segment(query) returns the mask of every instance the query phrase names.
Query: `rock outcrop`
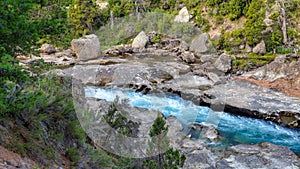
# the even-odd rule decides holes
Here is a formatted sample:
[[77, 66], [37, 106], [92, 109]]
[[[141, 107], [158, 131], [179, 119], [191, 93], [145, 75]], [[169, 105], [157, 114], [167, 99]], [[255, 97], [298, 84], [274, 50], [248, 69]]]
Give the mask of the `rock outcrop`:
[[101, 55], [100, 43], [98, 38], [96, 35], [92, 34], [90, 35], [86, 35], [85, 38], [81, 38], [72, 40], [71, 44], [72, 50], [76, 53], [77, 57], [78, 60], [83, 61], [94, 59], [100, 57]]
[[263, 87], [270, 88], [276, 91], [279, 91], [292, 96], [299, 97], [300, 99], [300, 61], [298, 56], [294, 55], [281, 55], [276, 57], [274, 61], [269, 64], [268, 64], [253, 71], [249, 72], [238, 78], [239, 79], [247, 81]]
[[[298, 157], [292, 151], [285, 147], [279, 146], [269, 143], [261, 143], [259, 144], [251, 145], [243, 144], [231, 147], [222, 154], [217, 153], [202, 146], [195, 146], [187, 148], [183, 147], [182, 150], [188, 151], [187, 158], [185, 163], [184, 168], [188, 169], [192, 168], [215, 169], [226, 169], [224, 168], [233, 169], [249, 169], [272, 168], [292, 168], [299, 169], [300, 162]], [[192, 143], [188, 145], [193, 145]]]
[[281, 93], [275, 92], [269, 89], [263, 88], [258, 86], [243, 82], [236, 81], [232, 81], [224, 84], [217, 85], [210, 89], [205, 92], [206, 98], [204, 98], [204, 102], [213, 105], [223, 105], [224, 111], [240, 115], [264, 119], [286, 126], [295, 127], [300, 127], [300, 118], [299, 114], [300, 106], [300, 99], [292, 97], [287, 96]]

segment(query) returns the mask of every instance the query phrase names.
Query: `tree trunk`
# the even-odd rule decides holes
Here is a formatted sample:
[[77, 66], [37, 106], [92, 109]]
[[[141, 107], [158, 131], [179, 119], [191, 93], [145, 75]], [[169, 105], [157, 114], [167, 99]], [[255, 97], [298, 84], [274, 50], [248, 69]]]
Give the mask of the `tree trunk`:
[[112, 9], [110, 12], [110, 16], [111, 26], [111, 30], [113, 28], [114, 24], [114, 15]]
[[283, 38], [283, 43], [286, 44], [288, 40], [287, 37], [287, 32], [286, 17], [286, 11], [285, 6], [283, 1], [281, 1], [281, 14], [282, 26], [281, 30], [282, 28]]

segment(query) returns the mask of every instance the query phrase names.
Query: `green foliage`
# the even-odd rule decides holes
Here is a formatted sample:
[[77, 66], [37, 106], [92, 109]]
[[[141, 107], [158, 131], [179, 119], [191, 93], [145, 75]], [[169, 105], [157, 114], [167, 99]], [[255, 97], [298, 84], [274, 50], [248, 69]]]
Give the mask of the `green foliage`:
[[67, 7], [71, 4], [72, 0], [63, 0], [59, 1], [55, 0], [49, 0], [45, 1], [40, 1], [39, 5], [35, 8], [39, 8], [32, 14], [34, 18], [34, 24], [35, 24], [39, 27], [38, 31], [39, 37], [38, 45], [40, 45], [44, 43], [49, 43], [55, 45], [55, 46], [64, 48], [69, 47], [69, 44], [71, 40], [71, 33], [69, 28], [67, 24]]
[[146, 14], [138, 20], [137, 16], [128, 16], [121, 18], [115, 18], [115, 25], [112, 27], [108, 24], [98, 30], [96, 34], [97, 34], [101, 43], [101, 47], [104, 49], [113, 46], [117, 44], [127, 43], [135, 36], [141, 31], [150, 32], [155, 31], [162, 35], [166, 35], [173, 36], [178, 38], [182, 38], [186, 41], [189, 42], [191, 39], [198, 31], [193, 25], [185, 23], [177, 23], [173, 22], [175, 16], [168, 14], [158, 13], [152, 12], [154, 13], [148, 13]]
[[79, 124], [77, 118], [76, 120], [70, 121], [69, 124], [69, 128], [68, 128], [71, 133], [72, 133], [76, 140], [78, 140], [78, 144], [81, 145], [83, 145], [85, 143], [86, 139], [86, 134], [82, 127], [81, 128], [80, 122]]
[[[108, 110], [108, 111], [104, 117], [104, 119], [109, 125], [120, 133], [126, 136], [132, 136], [133, 130], [138, 127], [138, 123], [134, 122], [130, 120], [124, 115], [126, 113], [119, 111], [118, 110], [117, 106], [126, 106], [127, 102], [128, 101], [124, 100], [120, 102], [118, 96], [110, 106]], [[129, 125], [130, 124], [132, 125]]]
[[29, 91], [24, 91], [25, 86], [26, 86], [30, 79], [28, 75], [28, 72], [23, 71], [19, 66], [17, 66], [18, 62], [13, 58], [7, 54], [3, 54], [1, 58], [0, 67], [0, 75], [1, 73], [0, 80], [0, 116], [3, 115], [11, 115], [15, 113], [20, 113], [32, 103], [31, 100], [35, 98], [34, 93]]
[[229, 15], [228, 15], [231, 20], [234, 20], [239, 18], [243, 15], [245, 15], [248, 10], [248, 8], [252, 0], [230, 0], [229, 3], [228, 7], [229, 9]]
[[277, 53], [280, 54], [287, 54], [294, 53], [294, 50], [290, 48], [281, 47], [277, 47], [276, 50]]
[[91, 168], [98, 168], [99, 166], [104, 167], [113, 168], [114, 164], [113, 157], [105, 152], [104, 150], [98, 149], [94, 149], [93, 147], [89, 146], [87, 151], [88, 155], [89, 153], [90, 159], [88, 163]]
[[220, 4], [224, 1], [222, 0], [207, 0], [206, 3], [210, 6], [212, 7]]
[[273, 31], [268, 33], [268, 34], [265, 39], [266, 48], [267, 52], [271, 52], [279, 46], [282, 45], [283, 39], [283, 35], [281, 30], [279, 26], [280, 25], [277, 25], [273, 26]]
[[195, 18], [196, 23], [198, 27], [202, 28], [203, 33], [204, 32], [207, 32], [209, 30], [210, 26], [208, 21], [202, 16], [200, 11], [197, 11]]
[[159, 43], [161, 40], [161, 39], [160, 35], [155, 35], [153, 38], [153, 42], [155, 43]]
[[7, 53], [13, 56], [15, 52], [21, 52], [25, 53], [30, 51], [31, 46], [35, 41], [38, 37], [37, 31], [38, 29], [37, 25], [32, 23], [34, 22], [31, 19], [30, 11], [33, 7], [35, 1], [33, 0], [24, 1], [20, 0], [10, 1], [12, 0], [4, 0], [0, 2], [0, 41], [0, 46], [4, 47]]
[[276, 55], [272, 54], [258, 55], [260, 54], [251, 53], [249, 54], [248, 54], [246, 58], [232, 59], [233, 61], [233, 69], [249, 70], [262, 66], [271, 62], [274, 60]]
[[67, 158], [68, 157], [72, 162], [73, 167], [75, 165], [79, 162], [80, 158], [80, 156], [79, 158], [80, 152], [76, 149], [72, 148], [68, 148], [65, 154]]
[[96, 7], [92, 0], [74, 0], [71, 6], [69, 7], [68, 12], [68, 22], [71, 28], [72, 28], [73, 36], [77, 38], [94, 32], [93, 29], [94, 23], [94, 19], [96, 16]]
[[247, 18], [245, 25], [245, 31], [247, 42], [248, 45], [253, 46], [261, 41], [263, 37], [262, 36], [262, 32], [266, 27], [265, 22], [264, 24], [263, 20], [265, 17], [265, 1], [263, 0], [255, 0], [251, 2], [249, 9], [246, 14], [246, 18]]
[[150, 133], [149, 132], [150, 137], [153, 137], [159, 135], [164, 134], [168, 131], [168, 127], [164, 125], [166, 124], [166, 123], [163, 116], [159, 113], [158, 114], [158, 115], [153, 124], [151, 128]]
[[123, 17], [129, 15], [129, 14], [134, 12], [135, 8], [135, 5], [133, 0], [108, 0], [109, 5], [108, 6], [108, 11], [112, 11], [114, 15], [114, 17]]

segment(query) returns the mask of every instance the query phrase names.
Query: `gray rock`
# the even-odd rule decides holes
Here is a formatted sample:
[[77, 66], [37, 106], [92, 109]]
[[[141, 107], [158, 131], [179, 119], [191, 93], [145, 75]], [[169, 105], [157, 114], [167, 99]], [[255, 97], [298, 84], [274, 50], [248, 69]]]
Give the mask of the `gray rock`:
[[194, 75], [187, 74], [174, 79], [170, 81], [166, 82], [164, 88], [172, 89], [174, 91], [184, 91], [188, 89], [195, 89], [202, 90], [206, 90], [212, 87], [213, 83], [211, 81], [204, 77], [201, 77]]
[[148, 42], [149, 42], [149, 38], [145, 33], [144, 31], [140, 32], [134, 39], [132, 44], [132, 48], [145, 48]]
[[217, 74], [210, 72], [208, 72], [207, 75], [210, 80], [215, 83], [215, 84], [220, 82], [221, 80], [221, 79]]
[[192, 123], [194, 124], [190, 124], [188, 127], [191, 131], [191, 132], [196, 134], [199, 135], [200, 138], [204, 138], [209, 140], [213, 142], [215, 142], [219, 140], [219, 134], [214, 125], [206, 123]]
[[56, 50], [53, 45], [49, 44], [44, 44], [40, 47], [42, 48], [39, 48], [39, 51], [42, 53], [51, 54], [56, 52]]
[[179, 14], [175, 16], [174, 22], [180, 22], [185, 23], [189, 22], [190, 17], [190, 13], [189, 15], [188, 11], [186, 7], [183, 7], [179, 12]]
[[187, 42], [183, 41], [181, 41], [180, 46], [180, 47], [183, 51], [187, 51], [189, 48], [189, 46]]
[[284, 63], [289, 60], [288, 59], [286, 55], [280, 55], [276, 57], [274, 61], [269, 64], [266, 65], [244, 75], [246, 76], [250, 76], [256, 79], [261, 80], [266, 80], [273, 81], [282, 78], [286, 78], [296, 82], [298, 81], [299, 86], [300, 84], [300, 61], [295, 61], [288, 64]]
[[230, 56], [224, 53], [223, 54], [219, 56], [219, 57], [214, 64], [215, 67], [219, 70], [225, 73], [229, 71], [231, 68], [231, 60]]
[[208, 33], [204, 33], [202, 34], [197, 37], [193, 39], [190, 45], [190, 50], [195, 52], [203, 54], [208, 53], [210, 53], [214, 51], [214, 50], [213, 46], [209, 40], [209, 35]]
[[85, 38], [73, 39], [71, 43], [72, 50], [76, 53], [77, 57], [78, 60], [83, 61], [97, 58], [101, 56], [100, 42], [97, 36], [93, 34], [89, 35], [86, 35]]
[[238, 81], [231, 81], [224, 84], [217, 85], [210, 89], [204, 92], [207, 97], [203, 99], [203, 101], [212, 105], [223, 105], [227, 112], [252, 117], [269, 120], [287, 126], [292, 123], [288, 123], [283, 119], [288, 118], [296, 123], [298, 119], [300, 107], [300, 99], [292, 97], [287, 96], [281, 93], [275, 92], [271, 90], [247, 83]]
[[213, 153], [209, 150], [205, 148], [201, 150], [195, 150], [187, 154], [187, 156], [184, 167], [182, 168], [187, 169], [214, 169], [218, 160], [219, 157], [215, 154]]
[[187, 52], [183, 52], [180, 56], [180, 57], [184, 62], [189, 63], [193, 63], [197, 60], [196, 59], [193, 53], [189, 52], [185, 51]]
[[240, 145], [234, 146], [230, 148], [228, 153], [233, 152], [233, 154], [228, 157], [224, 159], [230, 167], [234, 168], [253, 169], [269, 168], [280, 169], [284, 168], [285, 169], [299, 169], [300, 162], [298, 157], [290, 150], [288, 148], [276, 145], [269, 143], [261, 143], [254, 145]]
[[266, 48], [265, 43], [263, 40], [253, 48], [253, 52], [255, 53], [264, 54], [266, 53]]
[[217, 57], [213, 55], [201, 55], [200, 59], [201, 63], [204, 63], [209, 62], [213, 63], [214, 61]]
[[183, 131], [183, 127], [179, 120], [175, 117], [174, 116], [170, 116], [166, 119], [166, 123], [168, 127], [169, 126], [167, 135], [170, 139], [170, 145], [175, 148], [179, 148], [181, 143], [185, 136], [182, 131]]

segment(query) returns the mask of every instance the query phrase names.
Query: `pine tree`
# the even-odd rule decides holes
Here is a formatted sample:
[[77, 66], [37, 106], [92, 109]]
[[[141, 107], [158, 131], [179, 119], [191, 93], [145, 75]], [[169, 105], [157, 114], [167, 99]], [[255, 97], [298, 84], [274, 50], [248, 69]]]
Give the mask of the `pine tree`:
[[261, 41], [263, 37], [262, 32], [266, 27], [265, 22], [264, 24], [263, 20], [265, 17], [265, 4], [264, 0], [253, 0], [250, 5], [249, 9], [246, 14], [246, 18], [247, 18], [245, 25], [245, 31], [247, 42], [248, 45], [253, 46], [260, 42]]
[[[164, 118], [159, 112], [158, 115], [154, 122], [152, 126], [149, 134], [151, 137], [152, 141], [149, 145], [152, 152], [150, 153], [159, 153], [158, 155], [154, 157], [153, 156], [151, 160], [145, 160], [144, 163], [144, 167], [150, 169], [175, 169], [179, 167], [183, 167], [186, 158], [184, 154], [180, 154], [179, 150], [174, 149], [171, 147], [169, 147], [169, 140], [167, 136], [166, 137], [168, 130], [168, 126], [166, 126], [166, 123]], [[162, 151], [166, 150], [166, 152]]]

